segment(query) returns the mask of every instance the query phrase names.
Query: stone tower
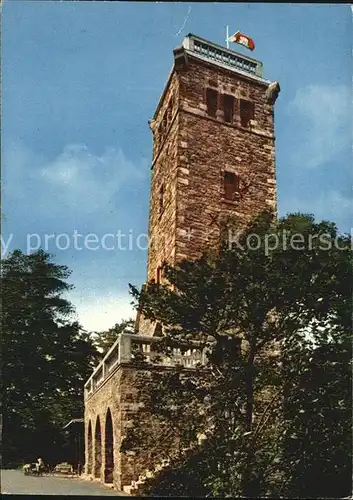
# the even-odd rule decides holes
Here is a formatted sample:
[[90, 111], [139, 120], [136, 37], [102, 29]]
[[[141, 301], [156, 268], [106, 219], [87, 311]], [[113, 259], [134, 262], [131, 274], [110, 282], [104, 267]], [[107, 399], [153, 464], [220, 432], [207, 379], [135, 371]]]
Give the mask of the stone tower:
[[[195, 259], [208, 247], [218, 244], [224, 221], [235, 216], [240, 227], [253, 216], [268, 207], [276, 208], [276, 197], [273, 106], [279, 91], [278, 81], [272, 83], [262, 78], [262, 64], [257, 61], [193, 35], [188, 35], [184, 40], [182, 46], [174, 50], [174, 64], [150, 126], [153, 133], [153, 152], [149, 228], [148, 280], [162, 281], [161, 264], [165, 260], [173, 264], [184, 258]], [[136, 351], [144, 352], [147, 360], [153, 364], [153, 347], [155, 340], [150, 336], [162, 334], [160, 326], [149, 322], [138, 312], [136, 324], [136, 335], [123, 332], [102, 359], [85, 385], [85, 477], [111, 483], [119, 490], [138, 493], [138, 488], [150, 474], [164, 466], [164, 457], [174, 453], [178, 439], [178, 427], [173, 428], [172, 438], [166, 439], [141, 399], [141, 395], [146, 391], [146, 378], [153, 369], [169, 370], [178, 363], [189, 369], [204, 358], [201, 353], [174, 353], [172, 358], [154, 366], [138, 363], [134, 358]], [[146, 441], [136, 454], [133, 449], [127, 454], [121, 449], [128, 430], [138, 420]]]
[[[278, 82], [271, 83], [262, 77], [262, 63], [258, 61], [193, 35], [189, 34], [174, 52], [174, 64], [150, 125], [153, 135], [153, 151], [149, 222], [149, 243], [147, 280], [162, 281], [161, 266], [164, 259], [172, 265], [183, 258], [191, 259], [198, 258], [203, 250], [219, 241], [222, 224], [226, 219], [236, 217], [241, 225], [263, 210], [269, 208], [276, 209], [275, 146], [273, 105], [279, 90]], [[138, 317], [136, 328], [141, 334], [153, 334], [145, 321]]]

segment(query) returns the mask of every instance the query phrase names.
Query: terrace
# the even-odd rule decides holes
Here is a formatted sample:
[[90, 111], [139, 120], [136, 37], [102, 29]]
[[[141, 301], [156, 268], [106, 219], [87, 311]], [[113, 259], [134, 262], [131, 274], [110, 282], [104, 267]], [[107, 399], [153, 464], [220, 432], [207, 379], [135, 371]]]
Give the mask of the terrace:
[[196, 365], [205, 363], [205, 352], [197, 348], [191, 348], [184, 353], [180, 348], [175, 347], [170, 357], [160, 353], [154, 347], [161, 338], [126, 333], [122, 333], [95, 369], [85, 385], [85, 400], [89, 399], [102, 385], [106, 380], [112, 376], [121, 365], [128, 364], [136, 361], [138, 353], [142, 354], [144, 361], [150, 365], [155, 366], [173, 367], [180, 366], [191, 369], [196, 367]]

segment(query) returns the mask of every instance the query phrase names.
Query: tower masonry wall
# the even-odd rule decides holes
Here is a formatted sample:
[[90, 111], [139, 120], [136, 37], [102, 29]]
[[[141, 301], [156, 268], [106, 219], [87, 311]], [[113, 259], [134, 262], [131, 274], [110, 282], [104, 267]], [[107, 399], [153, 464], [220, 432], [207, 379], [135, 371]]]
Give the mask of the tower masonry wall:
[[177, 164], [179, 140], [179, 120], [178, 109], [179, 89], [178, 80], [175, 73], [172, 74], [169, 86], [162, 100], [158, 111], [151, 127], [154, 135], [154, 140], [150, 198], [149, 227], [149, 242], [147, 276], [148, 281], [156, 278], [157, 269], [165, 259], [173, 264], [175, 256], [175, 242], [177, 183]]
[[[172, 264], [184, 258], [197, 259], [205, 249], [218, 245], [220, 238], [220, 233], [227, 220], [236, 218], [236, 225], [240, 229], [255, 215], [266, 209], [276, 209], [275, 147], [273, 106], [266, 103], [267, 83], [258, 81], [208, 63], [190, 58], [186, 69], [174, 72], [155, 118], [156, 131], [165, 117], [172, 97], [173, 120], [162, 144], [159, 132], [154, 134], [155, 141], [151, 190], [149, 227], [150, 243], [148, 262], [148, 280], [155, 279], [158, 266], [165, 260]], [[240, 195], [233, 201], [225, 199], [223, 182], [224, 172], [233, 172], [240, 180]], [[247, 127], [241, 125], [239, 106], [240, 98], [254, 103], [254, 118]], [[216, 89], [218, 96], [216, 117], [210, 117], [207, 112], [206, 88]], [[226, 123], [224, 117], [223, 94], [234, 97], [233, 123]], [[164, 186], [164, 210], [160, 213], [160, 188]]]
[[[178, 178], [176, 248], [176, 260], [184, 258], [192, 259], [198, 258], [203, 250], [218, 244], [222, 227], [228, 219], [236, 218], [239, 229], [255, 215], [266, 209], [276, 209], [275, 150], [273, 115], [273, 107], [267, 104], [265, 100], [266, 86], [245, 80], [233, 73], [222, 71], [215, 71], [214, 67], [196, 63], [190, 65], [188, 71], [180, 73], [180, 153], [178, 157]], [[223, 188], [224, 171], [235, 173], [240, 179], [240, 196], [233, 201], [225, 200]], [[254, 103], [255, 112], [249, 128], [241, 127], [238, 109], [240, 99], [245, 99]], [[215, 118], [208, 116], [205, 95], [206, 87], [218, 90], [218, 110]], [[232, 124], [225, 123], [222, 94], [232, 95], [235, 100], [234, 120]]]

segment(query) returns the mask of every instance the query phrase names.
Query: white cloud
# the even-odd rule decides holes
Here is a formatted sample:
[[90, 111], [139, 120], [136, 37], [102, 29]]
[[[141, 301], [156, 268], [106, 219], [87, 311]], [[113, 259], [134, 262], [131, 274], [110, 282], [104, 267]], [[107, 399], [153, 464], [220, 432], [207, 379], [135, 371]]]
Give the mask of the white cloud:
[[[49, 212], [53, 214], [71, 211], [77, 214], [88, 215], [98, 212], [106, 212], [109, 205], [120, 188], [127, 183], [137, 179], [144, 180], [147, 176], [149, 171], [146, 160], [136, 164], [128, 160], [120, 148], [111, 147], [106, 149], [101, 155], [95, 155], [90, 152], [85, 145], [75, 144], [67, 145], [59, 155], [48, 161], [37, 155], [21, 144], [14, 142], [5, 149], [3, 168], [6, 192], [9, 202], [20, 200], [22, 205], [28, 203], [31, 209], [38, 212], [42, 215]], [[35, 199], [28, 195], [33, 194]], [[25, 196], [22, 189], [26, 190]]]
[[[8, 220], [8, 224], [15, 236], [12, 244], [24, 247], [26, 241], [22, 237], [29, 233], [50, 234], [65, 232], [69, 237], [75, 228], [80, 233], [86, 235], [88, 231], [113, 232], [127, 219], [133, 219], [133, 213], [127, 213], [120, 201], [125, 199], [123, 191], [132, 187], [138, 189], [148, 181], [149, 170], [146, 159], [136, 163], [126, 158], [120, 148], [107, 148], [102, 154], [96, 155], [89, 151], [86, 146], [76, 144], [68, 145], [57, 155], [51, 159], [46, 158], [17, 142], [6, 143], [6, 149], [3, 153], [3, 210]], [[55, 247], [50, 246], [49, 251], [58, 254], [59, 263], [64, 263], [72, 269], [74, 282], [76, 289], [69, 294], [68, 299], [76, 308], [78, 321], [89, 331], [100, 331], [111, 327], [117, 322], [131, 317], [135, 317], [136, 313], [130, 304], [131, 298], [128, 293], [121, 291], [129, 279], [140, 281], [140, 276], [136, 277], [138, 265], [131, 267], [131, 259], [125, 251], [124, 257], [101, 251], [97, 252], [94, 259], [86, 252], [73, 251], [71, 246], [66, 254], [59, 254]], [[119, 206], [119, 214], [115, 213]]]
[[68, 208], [74, 207], [76, 211], [78, 207], [87, 214], [101, 210], [119, 189], [123, 184], [136, 178], [144, 178], [149, 169], [140, 168], [127, 159], [121, 150], [113, 148], [106, 149], [101, 156], [92, 155], [84, 145], [68, 145], [58, 157], [41, 168], [41, 176], [45, 182], [55, 185], [61, 203]]
[[117, 294], [109, 293], [95, 296], [78, 297], [77, 294], [68, 295], [68, 299], [75, 306], [78, 320], [83, 327], [88, 331], [105, 331], [124, 319], [135, 318], [136, 312], [131, 305], [131, 297], [127, 294]]
[[332, 220], [336, 222], [340, 230], [344, 232], [349, 232], [353, 222], [352, 218], [353, 210], [353, 198], [349, 198], [342, 195], [339, 191], [332, 190], [322, 194], [316, 198], [304, 199], [294, 198], [286, 198], [285, 205], [286, 213], [300, 212], [303, 213], [313, 213], [317, 220]]
[[292, 161], [300, 167], [317, 167], [335, 158], [344, 148], [348, 148], [352, 138], [352, 95], [349, 89], [342, 85], [335, 86], [321, 85], [309, 85], [298, 90], [293, 100], [289, 103], [288, 110], [294, 120], [291, 127], [296, 126], [295, 143], [293, 145]]

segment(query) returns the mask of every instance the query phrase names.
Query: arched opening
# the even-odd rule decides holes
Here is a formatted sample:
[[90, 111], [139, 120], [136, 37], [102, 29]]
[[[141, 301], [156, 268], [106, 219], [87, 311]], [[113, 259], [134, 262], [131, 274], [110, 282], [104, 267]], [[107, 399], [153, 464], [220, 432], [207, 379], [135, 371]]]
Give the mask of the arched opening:
[[92, 429], [92, 425], [90, 420], [88, 426], [87, 443], [87, 474], [92, 474], [93, 452], [93, 448]]
[[114, 459], [114, 447], [113, 428], [112, 419], [110, 410], [109, 408], [106, 415], [105, 428], [105, 458], [104, 481], [107, 483], [113, 483]]
[[98, 416], [96, 421], [95, 432], [95, 451], [94, 472], [94, 477], [99, 478], [101, 474], [102, 458], [102, 447], [101, 432], [101, 428], [99, 416]]

